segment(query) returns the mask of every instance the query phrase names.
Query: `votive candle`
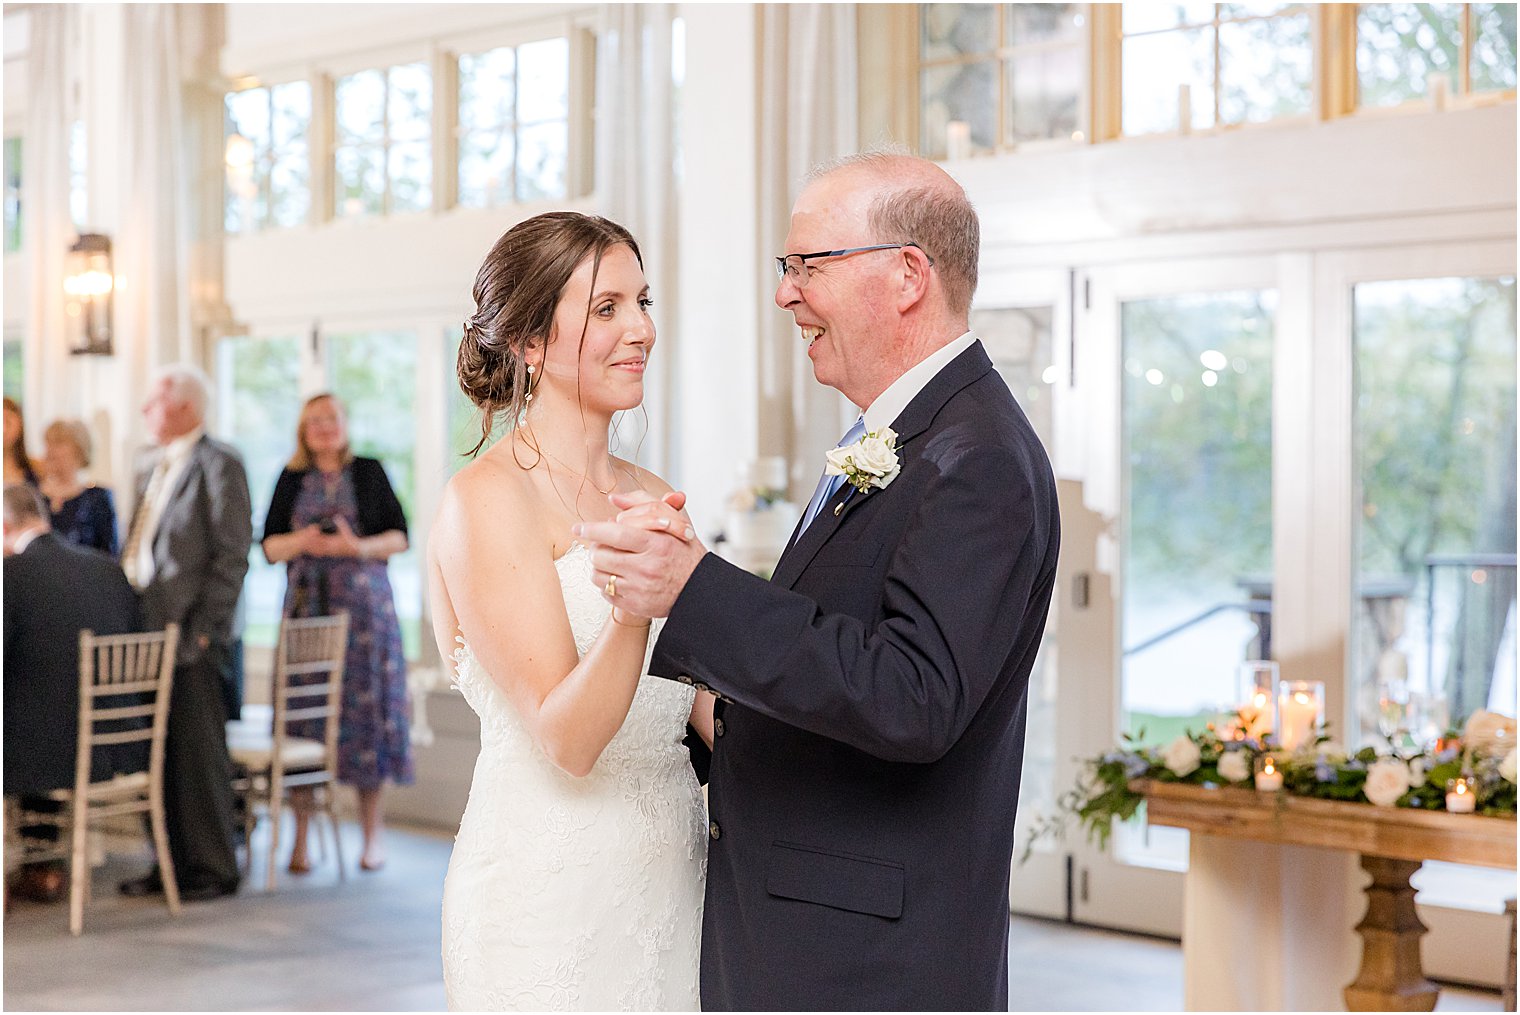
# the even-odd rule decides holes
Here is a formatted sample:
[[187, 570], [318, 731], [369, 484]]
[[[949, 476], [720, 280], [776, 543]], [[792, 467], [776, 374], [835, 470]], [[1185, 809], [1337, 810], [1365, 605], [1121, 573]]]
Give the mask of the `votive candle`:
[[1260, 768], [1255, 774], [1255, 787], [1258, 792], [1279, 792], [1283, 786], [1283, 774], [1276, 766], [1273, 757], [1267, 755], [1261, 763]]
[[1454, 779], [1448, 780], [1445, 800], [1446, 804], [1446, 810], [1451, 813], [1473, 813], [1476, 808], [1476, 797], [1474, 780], [1469, 777], [1463, 776]]

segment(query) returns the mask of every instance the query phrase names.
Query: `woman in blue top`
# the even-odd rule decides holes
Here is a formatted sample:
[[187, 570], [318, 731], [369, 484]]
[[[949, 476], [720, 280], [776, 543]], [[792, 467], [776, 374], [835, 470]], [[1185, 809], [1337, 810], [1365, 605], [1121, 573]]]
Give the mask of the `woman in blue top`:
[[87, 427], [78, 420], [59, 420], [48, 426], [44, 433], [45, 452], [41, 462], [40, 489], [47, 501], [52, 517], [52, 530], [68, 542], [101, 551], [114, 558], [120, 554], [113, 496], [108, 489], [94, 485], [84, 478], [84, 471], [91, 462], [91, 439]]

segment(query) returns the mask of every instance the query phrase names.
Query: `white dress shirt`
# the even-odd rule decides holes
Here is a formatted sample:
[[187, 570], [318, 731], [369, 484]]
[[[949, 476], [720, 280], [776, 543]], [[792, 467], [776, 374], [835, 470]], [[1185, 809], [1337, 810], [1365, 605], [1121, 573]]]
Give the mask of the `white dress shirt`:
[[977, 340], [975, 335], [969, 331], [934, 352], [904, 373], [884, 391], [864, 411], [863, 416], [867, 432], [878, 432], [891, 425], [916, 396], [928, 385], [939, 372]]
[[173, 440], [165, 447], [161, 461], [166, 473], [152, 502], [144, 504], [141, 509], [146, 512], [133, 566], [128, 574], [137, 588], [142, 589], [151, 583], [155, 574], [153, 548], [157, 529], [167, 506], [185, 470], [194, 447], [204, 434], [204, 427], [200, 426]]

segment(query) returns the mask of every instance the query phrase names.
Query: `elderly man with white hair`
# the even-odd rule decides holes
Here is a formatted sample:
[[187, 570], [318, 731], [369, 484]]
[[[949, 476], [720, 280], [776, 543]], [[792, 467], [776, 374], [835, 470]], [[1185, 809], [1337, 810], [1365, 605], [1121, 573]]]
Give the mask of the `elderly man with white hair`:
[[[122, 568], [142, 597], [143, 622], [150, 630], [179, 623], [181, 632], [170, 710], [165, 775], [165, 801], [171, 851], [181, 899], [209, 899], [235, 892], [240, 881], [233, 839], [232, 767], [226, 744], [227, 705], [222, 692], [223, 674], [231, 670], [236, 616], [252, 538], [250, 496], [244, 466], [236, 450], [206, 435], [204, 425], [209, 393], [207, 377], [195, 367], [176, 363], [155, 373], [142, 413], [155, 447], [141, 462], [135, 486], [136, 502], [122, 554]], [[122, 884], [124, 894], [143, 895], [163, 890], [158, 871]]]

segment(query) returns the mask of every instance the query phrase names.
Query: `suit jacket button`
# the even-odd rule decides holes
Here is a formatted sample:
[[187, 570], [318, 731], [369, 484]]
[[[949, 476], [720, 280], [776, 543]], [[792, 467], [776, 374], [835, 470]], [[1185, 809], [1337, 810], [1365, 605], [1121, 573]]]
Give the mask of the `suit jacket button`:
[[709, 828], [709, 832], [711, 839], [716, 840], [720, 839], [721, 831], [717, 822], [711, 822]]
[[692, 685], [693, 681], [689, 675], [682, 674], [677, 677], [678, 682], [688, 685]]
[[715, 736], [720, 737], [724, 735], [725, 729], [724, 721], [720, 718], [715, 718], [714, 723], [714, 730]]

